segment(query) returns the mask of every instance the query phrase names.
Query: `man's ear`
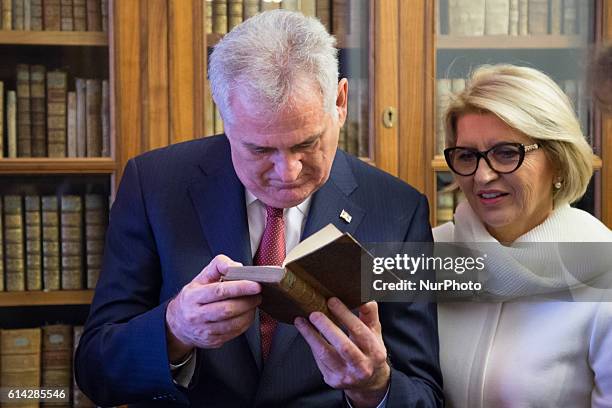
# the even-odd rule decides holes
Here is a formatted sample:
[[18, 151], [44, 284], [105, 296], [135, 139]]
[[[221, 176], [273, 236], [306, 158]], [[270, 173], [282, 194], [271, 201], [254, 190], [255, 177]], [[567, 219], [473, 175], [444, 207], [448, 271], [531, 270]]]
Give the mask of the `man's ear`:
[[339, 125], [341, 128], [344, 124], [347, 116], [348, 94], [348, 82], [346, 78], [343, 78], [339, 81], [338, 86], [336, 104], [336, 108], [338, 112], [338, 117]]

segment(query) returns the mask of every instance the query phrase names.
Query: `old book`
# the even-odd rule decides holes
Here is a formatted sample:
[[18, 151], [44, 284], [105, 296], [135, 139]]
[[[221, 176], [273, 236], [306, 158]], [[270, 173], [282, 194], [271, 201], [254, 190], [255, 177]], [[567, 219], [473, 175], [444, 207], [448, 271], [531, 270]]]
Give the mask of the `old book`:
[[207, 89], [205, 96], [204, 107], [205, 132], [205, 136], [211, 136], [215, 134], [215, 112], [214, 102], [210, 90], [210, 84], [208, 84]]
[[20, 157], [32, 157], [32, 152], [31, 116], [30, 70], [29, 65], [23, 64], [16, 65], [17, 87], [17, 155]]
[[26, 287], [28, 291], [38, 290], [42, 290], [42, 228], [41, 217], [42, 219], [41, 209], [40, 196], [36, 195], [25, 195], [25, 222], [26, 244]]
[[559, 35], [562, 31], [562, 22], [563, 18], [562, 1], [564, 0], [550, 0], [550, 34]]
[[87, 31], [102, 31], [101, 10], [100, 0], [86, 0], [87, 18]]
[[13, 0], [12, 9], [12, 30], [24, 30], [24, 0]]
[[4, 95], [4, 82], [0, 80], [0, 158], [4, 157], [4, 114], [5, 110]]
[[519, 0], [509, 0], [509, 34], [516, 37], [519, 33]]
[[331, 33], [331, 0], [316, 0], [316, 16], [321, 22], [325, 27], [327, 31]]
[[214, 106], [214, 133], [216, 134], [220, 134], [224, 132], [224, 127], [222, 118], [219, 110], [216, 104]]
[[109, 19], [108, 17], [109, 9], [108, 4], [108, 0], [100, 0], [101, 18], [101, 27], [103, 32], [108, 32]]
[[[36, 388], [40, 386], [40, 381], [41, 369], [40, 365], [41, 359], [41, 332], [39, 328], [32, 329], [17, 329], [7, 330], [5, 329], [0, 331], [0, 383], [3, 388], [15, 387], [26, 388]], [[14, 405], [21, 407], [38, 407], [38, 401], [24, 404]], [[9, 406], [6, 402], [2, 402], [2, 406]]]
[[4, 278], [5, 274], [4, 267], [4, 239], [3, 216], [4, 213], [3, 208], [3, 201], [4, 200], [0, 199], [0, 292], [5, 290], [4, 283]]
[[519, 0], [519, 35], [528, 35], [529, 31], [528, 26], [529, 0]]
[[577, 34], [577, 19], [578, 15], [577, 4], [577, 0], [564, 0], [563, 7], [563, 29], [562, 31], [564, 35], [572, 35]]
[[73, 0], [60, 0], [61, 31], [74, 31], [73, 5]]
[[32, 31], [39, 31], [43, 30], [43, 9], [42, 0], [30, 0], [30, 27]]
[[7, 120], [7, 158], [17, 158], [17, 120], [16, 91], [7, 91]]
[[437, 191], [436, 214], [436, 218], [438, 226], [439, 225], [449, 221], [453, 221], [454, 209], [455, 205], [454, 200], [454, 195], [452, 191]]
[[5, 30], [11, 30], [13, 29], [12, 24], [12, 0], [2, 0], [1, 10], [2, 14], [2, 29]]
[[243, 15], [243, 19], [245, 20], [259, 13], [260, 9], [259, 4], [259, 0], [244, 0]]
[[24, 24], [24, 30], [27, 31], [31, 31], [31, 0], [23, 0], [23, 4]]
[[[213, 33], [213, 0], [205, 0], [204, 8], [205, 6], [204, 15], [204, 20], [203, 22], [206, 34], [210, 34]], [[259, 0], [257, 0], [258, 3]]]
[[[70, 389], [72, 382], [72, 360], [73, 352], [72, 343], [73, 339], [72, 326], [57, 324], [42, 326], [42, 353], [41, 357], [42, 363], [42, 387], [57, 387], [66, 389]], [[46, 401], [41, 405], [46, 406], [67, 406], [65, 401]]]
[[509, 0], [486, 0], [485, 5], [485, 35], [509, 35], [510, 7]]
[[46, 124], [47, 118], [46, 114], [45, 85], [46, 68], [42, 65], [32, 65], [30, 68], [30, 82], [31, 104], [31, 112], [32, 152], [32, 157], [44, 157], [47, 155]]
[[77, 149], [76, 132], [77, 132], [76, 125], [77, 127], [76, 120], [77, 113], [76, 100], [76, 92], [68, 92], [67, 95], [67, 157], [77, 157]]
[[75, 80], [76, 106], [76, 135], [77, 157], [86, 157], [87, 153], [87, 114], [86, 91], [86, 83], [85, 79], [77, 78]]
[[86, 110], [87, 114], [86, 123], [86, 145], [87, 157], [100, 157], [102, 152], [102, 135], [101, 114], [102, 100], [101, 81], [96, 79], [86, 79]]
[[318, 311], [332, 318], [327, 306], [327, 299], [337, 297], [351, 309], [361, 305], [361, 267], [362, 257], [369, 255], [350, 234], [343, 233], [330, 223], [329, 225], [298, 244], [287, 256], [282, 266], [255, 266], [229, 267], [223, 280], [249, 280], [259, 282], [263, 284], [261, 309], [280, 321], [291, 324], [298, 315], [307, 318], [311, 312]]
[[226, 34], [228, 31], [228, 13], [226, 0], [213, 0], [213, 33], [222, 34]]
[[6, 195], [3, 197], [4, 223], [4, 228], [5, 278], [7, 291], [25, 291], [24, 238], [24, 224], [22, 206], [22, 197], [18, 195]]
[[61, 31], [61, 11], [60, 0], [43, 0], [43, 22], [44, 30], [49, 31]]
[[227, 0], [228, 16], [228, 31], [230, 31], [236, 26], [240, 24], [243, 20], [243, 5], [242, 0]]
[[61, 288], [71, 290], [82, 289], [83, 273], [83, 219], [82, 200], [80, 196], [76, 195], [63, 195], [61, 198], [60, 238], [61, 242]]
[[101, 156], [106, 157], [111, 157], [110, 113], [110, 95], [109, 80], [103, 80], [102, 83], [101, 116], [101, 125], [102, 141]]
[[102, 259], [105, 240], [105, 236], [108, 220], [106, 205], [107, 201], [103, 195], [95, 194], [87, 194], [85, 197], [85, 228], [86, 250], [86, 261], [87, 273], [86, 271], [87, 288], [91, 289], [95, 288], [99, 277], [102, 266]]
[[60, 252], [59, 229], [59, 211], [58, 200], [56, 196], [44, 196], [41, 198], [42, 204], [42, 237], [43, 241], [42, 245], [43, 265], [43, 288], [46, 290], [56, 290], [60, 289]]
[[264, 11], [272, 10], [280, 8], [281, 1], [277, 0], [261, 0], [261, 10]]
[[66, 157], [66, 139], [67, 111], [66, 107], [67, 87], [67, 74], [63, 71], [56, 70], [47, 72], [47, 149], [49, 157]]
[[528, 20], [529, 34], [536, 35], [541, 35], [548, 34], [548, 0], [529, 0], [528, 11]]
[[87, 13], [86, 0], [73, 0], [73, 13], [74, 31], [87, 31]]
[[436, 114], [437, 118], [436, 127], [436, 149], [435, 151], [437, 155], [442, 155], [446, 143], [445, 114], [452, 92], [452, 83], [451, 79], [441, 78], [443, 79], [437, 79], [436, 84]]
[[281, 8], [284, 9], [295, 11], [299, 11], [300, 9], [300, 4], [299, 0], [282, 0], [281, 3]]
[[449, 35], [456, 36], [475, 36], [484, 35], [485, 23], [485, 0], [448, 0], [449, 31]]
[[[73, 376], [73, 408], [95, 408], [95, 404], [88, 399], [85, 395], [79, 388], [75, 378]], [[83, 333], [83, 326], [73, 326], [73, 359], [82, 335]]]
[[302, 13], [306, 16], [316, 17], [316, 11], [317, 7], [316, 6], [317, 0], [301, 0], [300, 3], [299, 8]]
[[346, 0], [332, 0], [332, 13], [331, 18], [332, 32], [334, 36], [338, 39], [344, 39], [350, 32], [350, 6]]

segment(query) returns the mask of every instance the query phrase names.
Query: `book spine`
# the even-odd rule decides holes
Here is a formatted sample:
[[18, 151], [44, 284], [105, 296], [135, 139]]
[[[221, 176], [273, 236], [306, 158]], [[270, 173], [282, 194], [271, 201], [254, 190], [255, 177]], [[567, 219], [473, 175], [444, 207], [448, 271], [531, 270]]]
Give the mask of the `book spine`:
[[347, 2], [347, 0], [332, 0], [332, 16], [331, 14], [332, 21], [332, 28], [334, 36], [339, 39], [344, 39], [350, 32], [349, 25], [350, 27], [350, 6]]
[[272, 10], [280, 8], [280, 3], [279, 1], [271, 0], [262, 0], [261, 3], [261, 10], [264, 11]]
[[[72, 327], [67, 325], [49, 325], [42, 328], [43, 341], [42, 342], [42, 387], [58, 387], [70, 389], [72, 382], [72, 357], [73, 353], [72, 346]], [[45, 401], [42, 406], [65, 406], [65, 402], [49, 402]]]
[[510, 0], [509, 5], [509, 34], [513, 36], [517, 36], [519, 32], [519, 0]]
[[60, 0], [43, 0], [43, 22], [44, 30], [49, 31], [61, 31], [61, 13]]
[[4, 116], [5, 107], [4, 98], [4, 82], [0, 80], [0, 158], [4, 157]]
[[299, 11], [300, 7], [299, 0], [282, 0], [281, 3], [281, 8], [284, 9], [295, 11]]
[[87, 31], [87, 13], [86, 0], [73, 0], [73, 13], [74, 31]]
[[69, 290], [82, 289], [83, 266], [83, 220], [82, 201], [80, 196], [74, 195], [64, 195], [61, 199], [61, 218], [60, 222], [61, 250], [61, 288]]
[[509, 0], [486, 0], [485, 7], [485, 35], [509, 35], [510, 7]]
[[23, 10], [24, 18], [23, 16], [24, 22], [23, 20], [24, 30], [27, 31], [31, 31], [31, 0], [23, 0]]
[[31, 0], [30, 13], [30, 24], [31, 30], [35, 31], [39, 31], [43, 30], [43, 9], [42, 0]]
[[67, 84], [67, 76], [66, 72], [60, 71], [51, 71], [47, 73], [47, 115], [48, 157], [66, 157], [66, 130], [67, 114], [66, 110]]
[[228, 31], [228, 15], [227, 4], [225, 0], [213, 0], [213, 32], [219, 34], [226, 34]]
[[302, 13], [306, 16], [312, 17], [316, 17], [316, 0], [301, 0], [300, 5], [300, 9]]
[[103, 80], [102, 83], [101, 116], [101, 133], [102, 141], [101, 156], [106, 157], [111, 157], [110, 113], [110, 95], [109, 80]]
[[529, 8], [529, 0], [519, 0], [519, 35], [529, 35], [528, 24], [529, 16], [528, 18]]
[[105, 240], [105, 234], [108, 221], [108, 218], [104, 196], [95, 194], [87, 194], [85, 197], [85, 228], [86, 250], [87, 282], [87, 289], [95, 289], [99, 277], [102, 266], [102, 259]]
[[576, 0], [564, 0], [563, 15], [563, 31], [562, 29], [564, 35], [573, 35], [577, 33], [577, 4]]
[[445, 113], [446, 109], [448, 105], [450, 96], [452, 92], [452, 84], [451, 79], [443, 79], [445, 78], [436, 80], [437, 87], [436, 98], [436, 113], [437, 117], [436, 136], [436, 154], [442, 155], [446, 144]]
[[19, 157], [32, 157], [32, 152], [31, 117], [31, 105], [30, 82], [30, 73], [29, 66], [25, 64], [18, 64], [16, 68], [17, 72], [17, 130], [17, 153]]
[[479, 36], [484, 35], [485, 29], [485, 0], [448, 0], [449, 34], [455, 36]]
[[319, 293], [310, 285], [305, 281], [289, 270], [286, 270], [285, 275], [278, 285], [278, 287], [282, 290], [303, 310], [306, 316], [315, 311], [323, 313], [331, 319], [333, 319], [327, 306], [327, 302], [324, 296]]
[[203, 23], [205, 28], [205, 34], [209, 34], [213, 33], [213, 0], [206, 0], [205, 2], [204, 19]]
[[550, 0], [550, 33], [554, 35], [559, 35], [562, 31], [562, 22], [563, 18], [562, 13], [563, 13], [562, 6], [562, 0]]
[[329, 33], [331, 33], [331, 0], [316, 0], [316, 16], [324, 26]]
[[61, 0], [60, 6], [61, 26], [61, 31], [74, 31], [73, 5], [73, 0]]
[[57, 196], [42, 196], [42, 232], [43, 246], [42, 250], [43, 258], [43, 288], [46, 290], [56, 290], [60, 289], [60, 260], [59, 237], [59, 227], [58, 204]]
[[100, 0], [86, 0], [87, 16], [87, 31], [102, 31], [101, 10], [100, 4]]
[[46, 70], [43, 65], [32, 65], [30, 68], [30, 89], [31, 95], [32, 149], [32, 157], [46, 157], [46, 119], [45, 82]]
[[22, 197], [15, 195], [5, 195], [3, 205], [4, 213], [4, 233], [5, 255], [5, 269], [6, 291], [25, 291], [24, 246], [24, 224], [22, 208]]
[[[260, 9], [259, 4], [259, 0], [244, 0], [243, 19], [245, 20], [259, 13]], [[212, 3], [206, 3], [208, 4], [206, 5], [210, 4]]]
[[[0, 348], [0, 384], [4, 387], [36, 388], [40, 386], [40, 378], [41, 372], [40, 368], [41, 356], [41, 336], [40, 329], [24, 329], [2, 330], [0, 332], [1, 343]], [[16, 406], [21, 407], [38, 407], [38, 402], [9, 404], [3, 401], [2, 407]]]
[[86, 109], [87, 113], [86, 122], [86, 149], [87, 157], [100, 157], [102, 152], [102, 145], [101, 104], [101, 81], [94, 79], [86, 79]]
[[228, 31], [231, 31], [235, 27], [240, 24], [243, 20], [243, 5], [242, 0], [228, 0]]
[[75, 92], [68, 92], [67, 97], [67, 157], [77, 157], [77, 151], [76, 120], [77, 122], [76, 94]]
[[76, 78], [75, 82], [76, 96], [76, 135], [77, 157], [86, 157], [87, 153], [87, 114], [86, 91], [86, 79]]
[[42, 290], [42, 233], [40, 197], [36, 195], [29, 195], [25, 197], [25, 213], [26, 235], [26, 284], [27, 290]]
[[102, 0], [100, 1], [101, 21], [101, 28], [103, 32], [108, 32], [108, 28], [109, 20], [108, 15], [109, 11], [108, 0]]
[[12, 0], [2, 0], [2, 29], [5, 30], [11, 30], [13, 29], [12, 24]]
[[12, 158], [17, 158], [17, 116], [16, 95], [16, 91], [8, 91], [7, 94], [7, 157]]
[[12, 15], [13, 20], [12, 23], [12, 30], [24, 30], [24, 0], [13, 0], [12, 8], [13, 6]]
[[528, 11], [528, 20], [529, 34], [536, 35], [541, 35], [548, 34], [548, 0], [529, 0]]

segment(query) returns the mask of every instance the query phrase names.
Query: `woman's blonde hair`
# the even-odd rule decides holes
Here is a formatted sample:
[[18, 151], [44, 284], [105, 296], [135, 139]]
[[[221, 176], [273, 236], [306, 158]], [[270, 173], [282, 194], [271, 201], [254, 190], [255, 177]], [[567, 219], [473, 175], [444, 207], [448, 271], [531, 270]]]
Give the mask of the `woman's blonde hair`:
[[575, 202], [584, 195], [592, 174], [592, 151], [583, 134], [569, 99], [552, 79], [536, 69], [505, 64], [481, 66], [473, 72], [464, 90], [451, 98], [445, 117], [447, 147], [452, 147], [456, 145], [457, 136], [456, 131], [459, 118], [469, 113], [490, 113], [495, 115], [512, 128], [535, 140], [543, 148], [562, 183], [562, 188], [553, 190], [553, 200], [555, 207], [561, 204]]

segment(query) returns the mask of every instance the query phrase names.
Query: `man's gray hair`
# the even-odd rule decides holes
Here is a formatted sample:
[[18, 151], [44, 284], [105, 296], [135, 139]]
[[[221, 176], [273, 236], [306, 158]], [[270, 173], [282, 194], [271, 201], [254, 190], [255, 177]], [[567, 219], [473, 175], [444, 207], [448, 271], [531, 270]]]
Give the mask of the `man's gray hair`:
[[338, 80], [338, 65], [336, 41], [317, 19], [305, 16], [300, 13], [280, 9], [261, 13], [245, 21], [230, 32], [215, 46], [210, 58], [208, 74], [213, 98], [218, 107], [225, 122], [232, 123], [233, 117], [231, 98], [237, 89], [258, 102], [258, 109], [263, 109], [275, 115], [291, 102], [292, 90], [304, 88], [303, 80], [312, 78], [312, 86], [319, 86], [323, 102], [323, 109], [337, 119], [336, 103]]

